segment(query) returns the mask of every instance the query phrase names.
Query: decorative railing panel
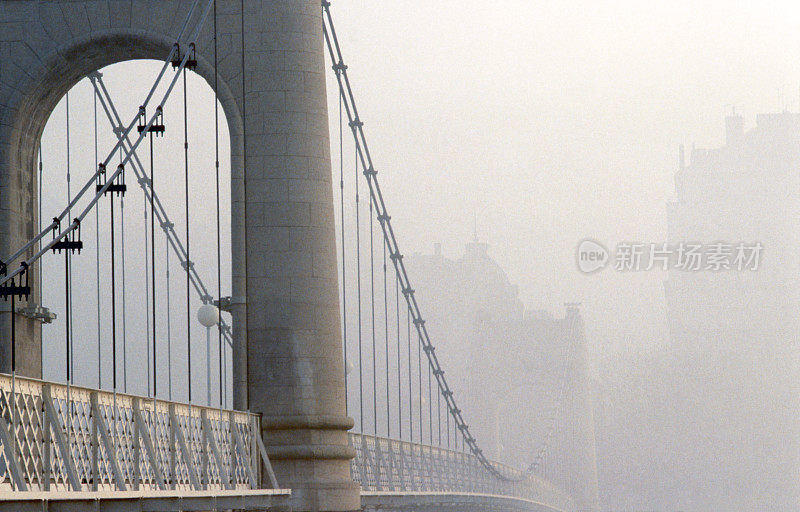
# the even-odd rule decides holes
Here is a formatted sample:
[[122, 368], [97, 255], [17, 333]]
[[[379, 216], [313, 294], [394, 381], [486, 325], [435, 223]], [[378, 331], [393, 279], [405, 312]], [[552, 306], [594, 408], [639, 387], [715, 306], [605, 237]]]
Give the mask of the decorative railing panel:
[[260, 417], [245, 412], [216, 409], [40, 381], [0, 374], [0, 490], [37, 491], [148, 490], [255, 489], [260, 487], [263, 448], [260, 444]]
[[522, 472], [500, 464], [494, 464], [499, 474], [508, 475], [508, 480], [499, 479], [496, 475], [488, 471], [479, 459], [471, 454], [447, 449], [361, 434], [350, 434], [350, 441], [357, 454], [351, 465], [353, 477], [366, 491], [422, 492], [475, 493], [522, 498], [547, 504], [559, 510], [574, 510], [571, 497], [551, 484], [535, 476], [516, 479]]

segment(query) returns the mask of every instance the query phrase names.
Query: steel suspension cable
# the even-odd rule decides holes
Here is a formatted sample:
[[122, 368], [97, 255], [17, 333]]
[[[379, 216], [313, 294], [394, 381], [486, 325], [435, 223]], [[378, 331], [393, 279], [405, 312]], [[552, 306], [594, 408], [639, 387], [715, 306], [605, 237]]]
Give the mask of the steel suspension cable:
[[[17, 458], [17, 444], [16, 440], [17, 410], [16, 383], [16, 310], [16, 296], [12, 294], [11, 299], [11, 359], [12, 381], [11, 406], [12, 420], [12, 431], [14, 434], [14, 442], [12, 442], [12, 453], [15, 459]], [[12, 485], [12, 490], [16, 490], [16, 479], [10, 478]], [[67, 368], [69, 367], [69, 363], [67, 363]], [[69, 382], [69, 375], [67, 379]]]
[[122, 321], [122, 363], [123, 385], [123, 392], [127, 393], [127, 318], [126, 295], [127, 290], [126, 283], [126, 256], [125, 233], [125, 221], [124, 194], [120, 198], [120, 223], [121, 263], [122, 291], [121, 289]]
[[346, 281], [345, 234], [344, 195], [345, 197], [344, 180], [343, 141], [343, 99], [341, 94], [339, 94], [339, 151], [340, 191], [341, 243], [342, 303], [342, 325], [344, 369], [345, 402], [345, 411], [348, 415], [349, 407], [348, 378], [347, 321], [347, 292]]
[[373, 404], [373, 434], [377, 437], [377, 379], [376, 356], [376, 340], [375, 317], [375, 303], [374, 248], [373, 207], [371, 199], [369, 203], [370, 257], [370, 281], [371, 313], [372, 371], [372, 376], [373, 384], [372, 388]]
[[109, 201], [110, 207], [110, 252], [111, 274], [111, 311], [112, 353], [112, 388], [115, 394], [117, 390], [117, 359], [116, 336], [116, 274], [115, 251], [115, 226], [114, 203], [114, 193], [112, 193]]
[[[43, 202], [42, 198], [43, 186], [43, 160], [41, 140], [40, 139], [38, 157], [39, 157], [38, 168], [38, 217], [37, 222], [39, 231], [41, 231], [42, 221], [42, 208]], [[39, 281], [39, 288], [38, 293], [39, 301], [39, 305], [43, 307], [43, 261], [38, 261]], [[43, 351], [42, 353], [43, 344], [40, 344], [40, 357], [43, 361]], [[38, 243], [39, 250], [41, 250], [41, 239]]]
[[[213, 22], [214, 32], [214, 94], [215, 160], [215, 180], [216, 202], [216, 222], [217, 262], [217, 301], [221, 300], [221, 233], [220, 210], [220, 169], [219, 124], [218, 91], [218, 53], [217, 2], [214, 0]], [[219, 401], [220, 409], [223, 405], [223, 394], [224, 390], [223, 369], [224, 362], [223, 349], [223, 325], [221, 321], [217, 322], [218, 331]]]
[[150, 242], [148, 216], [148, 204], [147, 195], [144, 198], [144, 230], [145, 250], [144, 254], [145, 264], [145, 270], [144, 277], [146, 292], [145, 308], [146, 326], [146, 348], [145, 355], [147, 370], [147, 396], [151, 396], [152, 371], [151, 370], [151, 348], [150, 309], [151, 305], [150, 292]]
[[360, 247], [359, 190], [359, 180], [358, 171], [359, 167], [358, 150], [358, 143], [356, 140], [355, 149], [355, 209], [356, 231], [356, 257], [357, 271], [356, 270], [357, 279], [358, 317], [357, 328], [358, 338], [359, 376], [359, 408], [360, 420], [359, 427], [362, 433], [365, 433], [363, 421], [363, 366], [362, 343], [362, 307]]
[[[102, 389], [102, 367], [101, 318], [101, 299], [100, 286], [101, 282], [100, 275], [100, 248], [99, 225], [99, 209], [95, 209], [95, 256], [96, 292], [97, 338], [97, 355], [98, 389]], [[95, 90], [93, 95], [94, 111], [94, 163], [98, 163], [99, 158], [98, 143], [98, 127], [97, 104], [97, 91]], [[39, 228], [41, 232], [41, 224]]]
[[171, 340], [171, 301], [170, 278], [170, 273], [169, 244], [168, 235], [165, 234], [166, 245], [165, 250], [166, 255], [165, 260], [166, 282], [165, 286], [166, 300], [166, 331], [167, 353], [168, 394], [168, 399], [172, 402], [172, 387]]
[[[73, 331], [72, 298], [72, 293], [71, 258], [67, 257], [67, 300], [66, 304], [67, 322], [67, 332], [69, 352], [69, 364], [70, 384], [73, 384], [74, 376], [74, 362]], [[67, 203], [71, 202], [71, 149], [70, 126], [70, 111], [69, 92], [65, 94], [66, 108], [66, 183]], [[68, 222], [72, 223], [71, 212], [68, 212]]]
[[440, 447], [442, 443], [441, 438], [441, 393], [437, 393], [437, 430], [438, 444]]
[[413, 442], [414, 425], [413, 420], [413, 395], [412, 372], [411, 332], [410, 307], [406, 307], [407, 317], [406, 321], [407, 329], [407, 344], [408, 378], [408, 387], [409, 391], [408, 395], [409, 405], [409, 423], [410, 441]]
[[[242, 107], [242, 118], [247, 119], [247, 104], [246, 97], [247, 89], [246, 84], [245, 47], [245, 1], [241, 0], [240, 4], [241, 10], [241, 49]], [[243, 187], [243, 197], [247, 199], [247, 186], [248, 182], [247, 177], [247, 123], [243, 123], [242, 130], [242, 139], [243, 143], [242, 147], [243, 175], [242, 179]], [[248, 240], [248, 222], [243, 222], [244, 239]], [[243, 207], [244, 219], [248, 218], [247, 200], [243, 201]], [[248, 255], [247, 247], [245, 247], [244, 254], [244, 268], [247, 269]], [[245, 402], [249, 410], [249, 391], [245, 385]], [[243, 307], [244, 311], [245, 325], [249, 308], [247, 300]], [[245, 352], [246, 362], [246, 371], [249, 376], [249, 360]], [[234, 353], [232, 350], [232, 358]]]
[[449, 451], [450, 448], [450, 416], [448, 412], [445, 413], [446, 425], [446, 446]]
[[386, 411], [387, 433], [387, 437], [391, 438], [390, 407], [390, 386], [389, 363], [389, 342], [388, 319], [388, 302], [387, 279], [387, 248], [385, 242], [383, 245], [383, 270], [384, 312], [385, 355], [385, 368], [386, 372], [385, 377], [386, 399]]
[[421, 350], [422, 344], [421, 339], [418, 339], [417, 378], [418, 376], [418, 407], [419, 409], [418, 414], [420, 438], [420, 442], [424, 442], [423, 413], [423, 394], [422, 377]]
[[[153, 398], [157, 397], [157, 324], [156, 320], [157, 316], [156, 293], [156, 259], [155, 255], [156, 251], [155, 240], [155, 211], [153, 199], [154, 194], [150, 195], [150, 245], [152, 249], [150, 266], [151, 288], [152, 293], [151, 298], [152, 317], [151, 321], [152, 333], [152, 349], [153, 371]], [[151, 131], [149, 134], [150, 166], [150, 184], [151, 190], [156, 191], [154, 170], [155, 166], [154, 161], [154, 143], [153, 139], [154, 135]]]
[[429, 437], [429, 444], [432, 445], [433, 443], [432, 404], [433, 400], [432, 399], [431, 374], [431, 367], [428, 363], [427, 367], [428, 375], [428, 415]]
[[190, 289], [191, 285], [190, 270], [192, 264], [190, 256], [190, 227], [189, 204], [189, 180], [188, 143], [188, 104], [187, 93], [186, 70], [182, 70], [183, 78], [184, 144], [185, 212], [186, 226], [185, 224], [187, 258], [186, 267], [186, 322], [187, 330], [186, 334], [187, 346], [187, 371], [188, 393], [188, 400], [190, 404], [192, 400], [191, 359], [191, 321], [190, 298]]
[[401, 351], [400, 330], [400, 313], [399, 290], [400, 288], [398, 279], [395, 276], [395, 288], [396, 310], [397, 344], [397, 384], [398, 406], [398, 424], [400, 441], [403, 439], [402, 416], [402, 387], [401, 383], [402, 377]]

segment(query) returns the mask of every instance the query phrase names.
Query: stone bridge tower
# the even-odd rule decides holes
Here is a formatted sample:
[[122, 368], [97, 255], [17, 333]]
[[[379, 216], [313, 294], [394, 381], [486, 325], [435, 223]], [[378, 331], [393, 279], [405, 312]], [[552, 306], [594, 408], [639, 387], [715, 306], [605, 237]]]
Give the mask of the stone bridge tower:
[[[294, 510], [358, 510], [359, 492], [350, 475], [349, 460], [354, 454], [346, 438], [352, 423], [345, 410], [323, 50], [321, 8], [318, 0], [218, 0], [218, 93], [229, 126], [232, 152], [232, 256], [234, 305], [234, 406], [263, 414], [263, 433], [281, 485], [293, 488]], [[166, 59], [193, 2], [189, 0], [0, 0], [0, 257], [6, 257], [34, 235], [37, 224], [37, 147], [47, 120], [63, 94], [88, 74], [107, 65], [133, 59]], [[18, 371], [27, 376], [41, 377], [41, 332], [34, 322], [18, 314]], [[198, 72], [214, 87], [213, 22], [207, 19], [197, 45]], [[0, 313], [0, 371], [10, 371], [9, 311]], [[189, 34], [199, 18], [196, 14], [189, 23]], [[34, 271], [32, 287], [39, 287]], [[136, 113], [121, 113], [126, 120]], [[13, 269], [19, 262], [6, 262]]]

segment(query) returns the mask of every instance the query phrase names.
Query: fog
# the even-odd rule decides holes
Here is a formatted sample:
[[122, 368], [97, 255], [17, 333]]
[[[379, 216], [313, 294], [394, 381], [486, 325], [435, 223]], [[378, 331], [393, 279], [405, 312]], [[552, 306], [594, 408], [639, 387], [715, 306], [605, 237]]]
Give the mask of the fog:
[[[584, 412], [559, 425], [592, 425], [593, 431], [573, 430], [591, 449], [561, 439], [552, 457], [595, 462], [600, 510], [717, 511], [796, 511], [800, 493], [800, 422], [797, 417], [798, 237], [800, 141], [800, 7], [793, 2], [682, 2], [396, 1], [334, 0], [334, 16], [351, 81], [399, 243], [408, 258], [411, 275], [447, 373], [480, 410], [462, 407], [484, 440], [504, 432], [491, 453], [517, 467], [534, 457], [550, 426], [560, 373], [547, 374], [547, 363], [562, 360], [547, 344], [564, 336], [565, 303], [578, 303], [585, 357], [565, 374], [588, 381], [588, 391], [576, 383], [569, 403]], [[622, 243], [656, 244], [719, 243], [763, 245], [759, 268], [727, 271], [617, 270], [614, 259]], [[193, 189], [197, 260], [216, 289], [213, 145], [192, 143], [190, 158], [203, 177]], [[72, 171], [80, 183], [94, 171], [93, 98], [86, 80], [71, 93]], [[63, 206], [64, 102], [54, 112], [43, 138], [45, 219]], [[119, 64], [103, 71], [124, 118], [130, 118], [144, 90], [125, 78], [137, 75], [146, 84], [158, 71], [157, 63]], [[213, 140], [213, 92], [196, 76], [190, 82], [194, 140]], [[45, 378], [63, 380], [62, 323], [45, 328]], [[517, 371], [524, 386], [504, 382], [514, 398], [485, 396], [502, 365], [521, 354], [531, 361]], [[577, 265], [579, 243], [589, 238], [609, 250], [608, 266], [590, 274]], [[174, 177], [162, 187], [179, 234], [183, 231], [181, 160], [174, 161]], [[45, 303], [58, 313], [63, 306], [62, 260], [51, 256], [44, 264], [55, 275], [44, 282]], [[327, 75], [333, 173], [339, 176], [338, 96], [333, 73]], [[128, 212], [131, 248], [144, 245], [141, 194], [131, 178], [133, 211]], [[488, 346], [511, 332], [519, 343], [499, 348], [483, 369], [470, 344], [478, 337]], [[76, 349], [96, 354], [94, 324], [77, 325]], [[229, 179], [222, 177], [223, 248], [229, 246]], [[182, 132], [175, 123], [159, 152], [181, 156]], [[96, 360], [85, 360], [78, 369], [80, 384], [96, 386]], [[477, 301], [487, 317], [480, 329], [445, 319], [477, 317]], [[173, 260], [175, 303], [185, 301], [180, 267]], [[132, 352], [146, 348], [139, 320], [131, 326]], [[230, 254], [223, 251], [223, 295], [230, 294]], [[183, 341], [175, 353], [175, 379], [185, 379]], [[353, 226], [352, 182], [347, 182], [345, 224]], [[344, 170], [353, 175], [352, 141], [344, 139]], [[180, 120], [182, 106], [177, 95], [165, 114], [168, 120]], [[229, 167], [227, 129], [222, 128], [222, 175]], [[174, 315], [175, 340], [185, 332], [185, 312]], [[88, 258], [75, 270], [93, 279], [94, 259]], [[95, 315], [92, 297], [78, 305], [84, 316]], [[488, 404], [504, 400], [514, 403], [501, 415]], [[205, 334], [192, 316], [192, 334], [203, 343]], [[101, 157], [112, 139], [110, 132], [101, 137]], [[128, 290], [132, 297], [142, 294], [142, 281]], [[194, 385], [204, 397], [206, 383], [198, 376]], [[128, 371], [144, 376], [140, 360]], [[131, 273], [144, 271], [141, 254]], [[142, 312], [142, 305], [131, 305], [131, 316]], [[146, 392], [140, 379], [131, 391]], [[467, 307], [452, 306], [462, 296]]]

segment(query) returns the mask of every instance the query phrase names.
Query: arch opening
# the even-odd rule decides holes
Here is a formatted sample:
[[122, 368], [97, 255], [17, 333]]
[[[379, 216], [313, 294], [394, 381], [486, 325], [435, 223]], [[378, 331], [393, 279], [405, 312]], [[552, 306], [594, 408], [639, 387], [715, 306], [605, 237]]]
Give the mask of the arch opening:
[[[2, 250], [6, 255], [13, 252], [67, 205], [66, 95], [71, 92], [70, 118], [71, 196], [83, 186], [117, 141], [101, 103], [97, 103], [98, 155], [94, 154], [94, 90], [86, 75], [100, 69], [124, 125], [130, 122], [162, 66], [170, 50], [171, 42], [148, 35], [116, 33], [79, 43], [61, 52], [44, 66], [46, 71], [33, 87], [27, 87], [16, 108], [4, 180], [19, 192], [19, 207], [3, 213], [10, 236], [3, 237]], [[232, 296], [231, 198], [237, 194], [238, 180], [231, 180], [231, 132], [240, 133], [242, 122], [234, 96], [222, 79], [214, 80], [213, 54], [199, 55], [196, 73], [187, 72], [188, 91], [191, 259], [212, 297], [217, 299], [214, 88], [216, 81], [219, 104], [221, 243], [221, 296]], [[109, 254], [102, 254], [110, 248], [108, 195], [99, 202], [101, 262], [100, 286], [101, 348], [97, 357], [97, 321], [95, 213], [91, 212], [82, 226], [83, 254], [72, 257], [73, 351], [80, 354], [72, 363], [76, 385], [111, 387], [110, 294]], [[43, 305], [59, 316], [51, 325], [17, 316], [17, 369], [21, 374], [64, 381], [66, 360], [64, 256], [48, 254], [42, 264], [43, 279], [39, 287], [39, 264], [31, 270], [33, 297], [16, 306]], [[165, 398], [169, 392], [169, 359], [173, 365], [172, 380], [184, 384], [174, 387], [173, 399], [186, 399], [186, 330], [191, 329], [195, 398], [206, 399], [205, 378], [206, 329], [198, 324], [196, 313], [202, 303], [193, 282], [190, 291], [190, 316], [188, 324], [185, 313], [171, 320], [172, 357], [167, 357], [166, 283], [167, 238], [161, 226], [156, 224], [156, 314], [158, 395]], [[127, 282], [126, 294], [137, 298], [126, 300], [126, 320], [123, 328], [121, 229], [116, 229], [118, 390], [127, 382], [129, 393], [146, 394], [149, 389], [145, 359], [147, 323], [140, 303], [147, 292]], [[168, 134], [154, 140], [157, 193], [185, 246], [185, 215], [183, 211], [183, 106], [181, 79], [164, 108]], [[144, 259], [144, 195], [129, 164], [125, 169], [128, 191], [124, 200], [114, 199], [118, 225], [121, 220], [120, 208], [125, 201], [126, 243], [126, 264], [130, 266], [134, 251], [140, 263], [128, 272], [137, 275], [143, 289]], [[186, 273], [174, 251], [169, 251], [171, 305], [186, 304]], [[150, 104], [149, 112], [157, 106], [174, 71], [168, 69]], [[136, 151], [149, 174], [149, 140], [145, 140]], [[227, 343], [225, 376], [231, 381], [231, 346]], [[219, 398], [217, 370], [212, 372], [213, 403]], [[212, 357], [219, 358], [216, 328], [211, 334]], [[123, 336], [127, 344], [127, 379], [123, 378]], [[44, 153], [42, 184], [38, 176], [40, 142]], [[0, 314], [0, 328], [10, 328], [10, 314]], [[233, 167], [241, 167], [240, 150], [234, 150]], [[4, 357], [3, 371], [10, 371], [10, 357]], [[230, 386], [226, 384], [225, 399], [231, 405]], [[162, 174], [162, 191], [158, 188], [159, 166]], [[228, 325], [233, 324], [230, 315], [223, 313]], [[78, 203], [77, 214], [89, 200]], [[114, 156], [108, 168], [120, 160]]]

